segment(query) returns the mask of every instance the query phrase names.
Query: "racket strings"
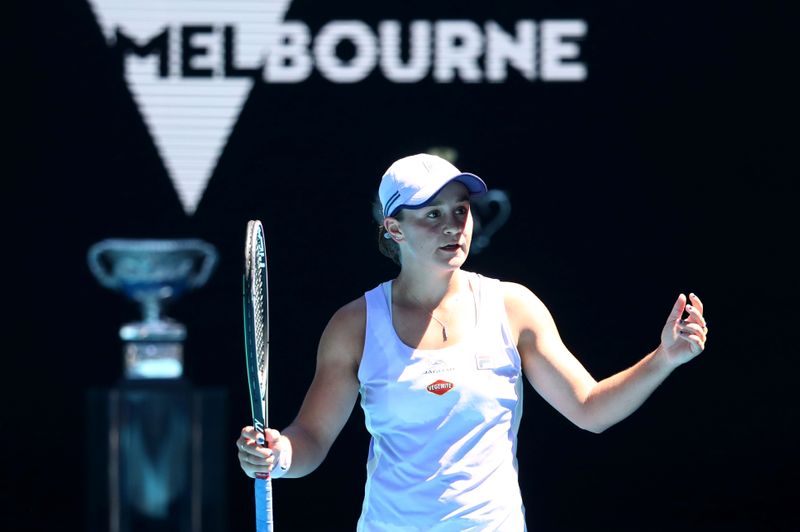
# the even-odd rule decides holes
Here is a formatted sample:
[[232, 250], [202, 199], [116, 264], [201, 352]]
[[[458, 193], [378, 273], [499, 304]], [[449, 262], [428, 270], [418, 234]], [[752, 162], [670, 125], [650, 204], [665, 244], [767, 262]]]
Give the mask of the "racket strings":
[[258, 375], [260, 388], [263, 395], [265, 391], [266, 369], [265, 308], [266, 289], [265, 278], [265, 259], [264, 244], [262, 238], [256, 238], [256, 251], [255, 256], [253, 301], [254, 311], [256, 346], [258, 369]]

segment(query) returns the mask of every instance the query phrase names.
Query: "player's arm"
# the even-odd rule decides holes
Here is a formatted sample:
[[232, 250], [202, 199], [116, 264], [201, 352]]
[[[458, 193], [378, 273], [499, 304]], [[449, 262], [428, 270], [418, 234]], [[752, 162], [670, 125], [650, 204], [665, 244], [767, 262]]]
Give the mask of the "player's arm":
[[339, 309], [330, 320], [323, 333], [319, 344], [315, 375], [298, 414], [294, 421], [281, 432], [270, 429], [264, 432], [269, 448], [261, 448], [254, 444], [253, 436], [246, 427], [237, 443], [240, 449], [239, 456], [241, 467], [251, 477], [260, 472], [271, 472], [273, 477], [301, 477], [315, 470], [321, 463], [352, 412], [358, 393], [359, 386], [357, 372], [363, 348], [366, 317], [365, 300], [361, 298]]
[[[662, 333], [660, 346], [631, 367], [598, 382], [589, 373], [563, 343], [551, 315], [542, 302], [524, 286], [504, 282], [506, 308], [522, 360], [523, 371], [531, 384], [543, 398], [577, 426], [593, 432], [599, 433], [633, 413], [677, 366], [691, 359], [702, 351], [707, 330], [702, 315], [702, 304], [694, 295], [695, 308], [686, 306], [686, 299], [681, 295], [672, 310]], [[686, 307], [690, 315], [685, 321], [680, 318]], [[620, 323], [619, 331], [624, 333], [625, 324]]]

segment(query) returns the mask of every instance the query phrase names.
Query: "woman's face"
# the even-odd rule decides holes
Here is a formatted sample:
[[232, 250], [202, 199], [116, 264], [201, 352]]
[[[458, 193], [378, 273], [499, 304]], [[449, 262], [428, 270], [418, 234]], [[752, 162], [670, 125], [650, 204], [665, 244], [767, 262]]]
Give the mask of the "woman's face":
[[388, 232], [393, 236], [400, 246], [402, 263], [406, 264], [410, 261], [429, 264], [450, 269], [460, 267], [467, 258], [472, 237], [473, 219], [470, 211], [469, 194], [465, 186], [458, 182], [452, 182], [447, 185], [424, 207], [417, 209], [404, 209], [402, 221], [389, 217], [384, 223]]

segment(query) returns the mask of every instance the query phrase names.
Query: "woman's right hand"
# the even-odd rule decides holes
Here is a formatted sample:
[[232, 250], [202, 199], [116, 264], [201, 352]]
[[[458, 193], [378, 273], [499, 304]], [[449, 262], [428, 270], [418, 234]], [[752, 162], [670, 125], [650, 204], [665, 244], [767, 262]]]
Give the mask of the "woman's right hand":
[[240, 466], [249, 477], [255, 478], [258, 473], [267, 473], [273, 478], [279, 478], [286, 474], [291, 464], [292, 447], [289, 439], [281, 435], [279, 431], [269, 428], [265, 429], [263, 437], [265, 441], [265, 445], [259, 445], [258, 440], [262, 435], [251, 426], [247, 426], [242, 429], [240, 437], [236, 441]]

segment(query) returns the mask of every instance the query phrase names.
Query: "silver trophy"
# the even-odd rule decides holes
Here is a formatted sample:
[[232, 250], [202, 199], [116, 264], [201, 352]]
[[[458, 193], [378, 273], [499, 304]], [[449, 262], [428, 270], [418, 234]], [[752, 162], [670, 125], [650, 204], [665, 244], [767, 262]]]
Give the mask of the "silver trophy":
[[183, 343], [186, 337], [185, 325], [163, 315], [163, 307], [186, 292], [204, 285], [212, 272], [218, 257], [217, 252], [213, 245], [197, 239], [163, 240], [106, 239], [95, 244], [88, 250], [88, 263], [91, 271], [103, 286], [121, 292], [141, 305], [143, 320], [124, 324], [119, 332], [124, 344], [125, 377], [129, 379], [166, 378], [180, 378], [183, 372]]

